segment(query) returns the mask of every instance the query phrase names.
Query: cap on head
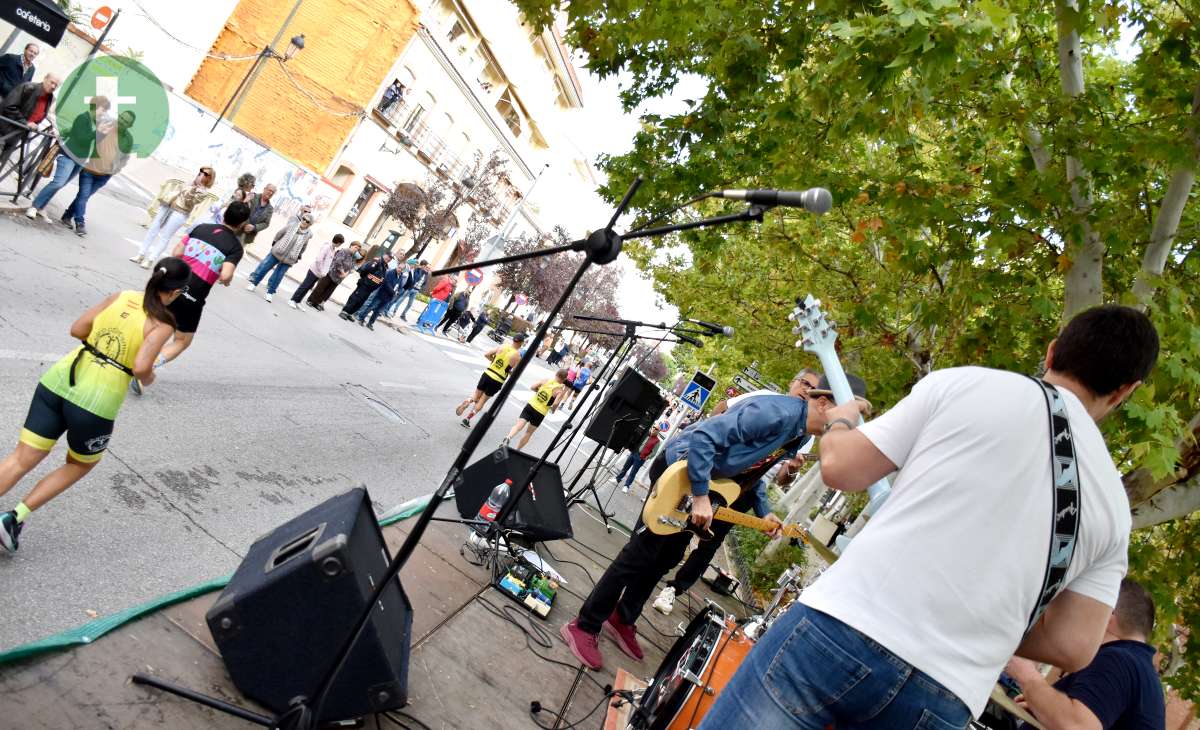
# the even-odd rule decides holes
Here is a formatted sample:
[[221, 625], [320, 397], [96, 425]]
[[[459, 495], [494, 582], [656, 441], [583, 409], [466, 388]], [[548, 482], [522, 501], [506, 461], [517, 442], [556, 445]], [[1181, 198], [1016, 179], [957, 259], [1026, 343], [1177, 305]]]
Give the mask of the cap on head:
[[517, 332], [512, 335], [513, 342], [523, 342], [526, 338], [526, 334], [522, 332]]
[[[865, 382], [860, 378], [854, 375], [847, 373], [845, 377], [849, 383], [852, 394], [858, 398], [867, 399], [867, 387]], [[831, 398], [833, 397], [829, 382], [826, 376], [822, 375], [816, 388], [810, 389], [809, 396], [814, 397], [827, 396]]]

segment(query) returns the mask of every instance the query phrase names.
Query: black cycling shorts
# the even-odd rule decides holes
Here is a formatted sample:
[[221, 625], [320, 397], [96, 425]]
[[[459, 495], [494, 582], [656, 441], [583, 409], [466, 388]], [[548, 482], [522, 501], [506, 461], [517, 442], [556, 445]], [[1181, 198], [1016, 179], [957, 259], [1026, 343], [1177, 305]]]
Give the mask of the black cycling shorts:
[[168, 307], [176, 319], [176, 328], [178, 332], [191, 334], [196, 332], [202, 315], [205, 302], [195, 300], [185, 293], [176, 298]]
[[39, 383], [35, 391], [19, 441], [41, 451], [50, 451], [61, 436], [66, 432], [69, 454], [76, 460], [83, 463], [93, 463], [98, 461], [107, 447], [114, 428], [114, 421], [96, 415], [66, 400]]
[[498, 393], [502, 386], [502, 382], [497, 381], [485, 373], [481, 376], [476, 388], [489, 397]]
[[519, 416], [519, 418], [524, 420], [529, 424], [535, 427], [539, 427], [543, 421], [545, 415], [536, 410], [531, 405], [526, 404]]

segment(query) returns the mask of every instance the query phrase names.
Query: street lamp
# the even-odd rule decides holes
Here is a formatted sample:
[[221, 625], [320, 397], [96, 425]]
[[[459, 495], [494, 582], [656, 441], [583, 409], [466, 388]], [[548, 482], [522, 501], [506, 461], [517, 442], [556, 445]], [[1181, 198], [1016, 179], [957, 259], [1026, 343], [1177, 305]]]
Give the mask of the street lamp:
[[210, 131], [214, 132], [228, 112], [231, 125], [245, 98], [260, 73], [263, 63], [266, 59], [273, 58], [285, 63], [290, 60], [301, 50], [305, 47], [305, 36], [301, 34], [292, 37], [283, 56], [274, 50], [274, 46], [279, 42], [286, 28], [291, 22], [304, 0], [296, 0], [295, 4], [274, 38], [258, 55], [250, 69], [226, 104]]
[[290, 60], [301, 50], [305, 47], [305, 36], [301, 34], [293, 37], [290, 41], [289, 46], [281, 59], [286, 62]]

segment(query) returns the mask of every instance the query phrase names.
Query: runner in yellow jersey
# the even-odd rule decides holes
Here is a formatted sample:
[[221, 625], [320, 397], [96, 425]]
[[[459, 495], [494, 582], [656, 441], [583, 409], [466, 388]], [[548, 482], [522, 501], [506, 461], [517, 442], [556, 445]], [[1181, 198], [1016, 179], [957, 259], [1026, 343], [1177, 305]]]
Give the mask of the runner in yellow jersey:
[[159, 260], [143, 292], [125, 291], [113, 294], [81, 315], [70, 328], [70, 335], [83, 343], [50, 367], [38, 382], [16, 449], [0, 462], [0, 495], [5, 494], [42, 461], [65, 432], [68, 445], [66, 463], [43, 477], [12, 511], [0, 514], [0, 545], [10, 551], [16, 551], [20, 532], [27, 516], [84, 477], [100, 459], [112, 435], [115, 418], [122, 405], [131, 379], [137, 377], [144, 386], [154, 382], [153, 363], [174, 331], [175, 320], [167, 306], [187, 288], [189, 266], [177, 257]]
[[523, 427], [526, 431], [517, 445], [517, 449], [523, 449], [551, 409], [557, 410], [560, 403], [565, 400], [569, 390], [565, 384], [568, 371], [564, 368], [557, 371], [556, 376], [533, 385], [534, 395], [523, 409], [516, 423], [502, 442], [502, 446], [507, 446]]
[[512, 343], [502, 345], [485, 353], [485, 358], [491, 362], [480, 378], [475, 393], [456, 408], [456, 415], [461, 415], [470, 407], [469, 413], [461, 422], [464, 427], [470, 428], [470, 420], [481, 411], [489, 398], [498, 392], [510, 373], [521, 360], [520, 350], [525, 340], [525, 334], [517, 333], [512, 336]]

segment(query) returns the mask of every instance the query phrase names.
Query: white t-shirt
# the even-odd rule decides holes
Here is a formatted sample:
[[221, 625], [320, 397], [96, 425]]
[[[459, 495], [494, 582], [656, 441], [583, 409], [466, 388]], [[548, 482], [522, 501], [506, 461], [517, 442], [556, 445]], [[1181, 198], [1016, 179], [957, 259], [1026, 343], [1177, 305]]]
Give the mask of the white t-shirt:
[[[854, 627], [945, 686], [979, 716], [1002, 669], [1019, 644], [1043, 582], [1052, 524], [1051, 474], [1047, 407], [1038, 386], [1023, 375], [974, 367], [939, 370], [917, 383], [910, 395], [880, 417], [861, 426], [859, 430], [899, 468], [890, 497], [843, 554], [799, 600]], [[1126, 567], [1131, 515], [1123, 485], [1098, 428], [1076, 396], [1060, 386], [1071, 428], [1080, 478], [1081, 520], [1075, 549], [1065, 588], [1114, 607]]]

